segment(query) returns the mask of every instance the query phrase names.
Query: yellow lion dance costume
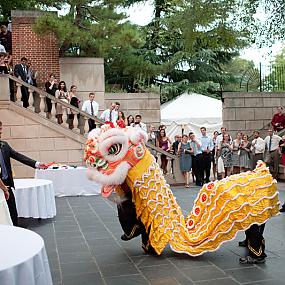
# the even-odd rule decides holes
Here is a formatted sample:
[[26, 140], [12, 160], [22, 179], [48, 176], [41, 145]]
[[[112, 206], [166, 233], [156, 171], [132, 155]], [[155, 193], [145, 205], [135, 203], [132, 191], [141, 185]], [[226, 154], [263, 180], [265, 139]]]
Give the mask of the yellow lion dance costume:
[[277, 182], [272, 177], [264, 163], [260, 161], [254, 171], [233, 175], [222, 180], [208, 183], [203, 186], [196, 199], [189, 215], [185, 219], [178, 204], [157, 163], [143, 143], [148, 140], [146, 133], [136, 128], [121, 128], [104, 125], [100, 129], [96, 129], [89, 133], [85, 151], [85, 159], [89, 169], [88, 177], [103, 185], [102, 195], [108, 198], [114, 191], [123, 198], [124, 193], [120, 187], [121, 183], [126, 183], [131, 191], [137, 217], [143, 224], [148, 233], [150, 244], [157, 254], [161, 253], [168, 243], [175, 252], [188, 254], [192, 256], [197, 256], [209, 251], [215, 251], [225, 242], [233, 239], [239, 231], [247, 230], [252, 224], [261, 224], [266, 222], [269, 218], [278, 214], [279, 210], [279, 202], [277, 188]]

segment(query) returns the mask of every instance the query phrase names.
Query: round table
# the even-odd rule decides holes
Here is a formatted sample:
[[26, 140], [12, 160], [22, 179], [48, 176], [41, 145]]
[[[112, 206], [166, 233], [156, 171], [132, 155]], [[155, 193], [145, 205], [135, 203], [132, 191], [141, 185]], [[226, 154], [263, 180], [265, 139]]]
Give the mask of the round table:
[[87, 168], [83, 167], [71, 168], [73, 167], [67, 167], [69, 168], [49, 169], [44, 170], [40, 169], [36, 169], [35, 174], [35, 178], [52, 180], [56, 197], [71, 196], [77, 196], [82, 195], [86, 196], [91, 195], [97, 195], [101, 193], [101, 188], [102, 186], [95, 182], [88, 179], [86, 174]]
[[11, 225], [12, 225], [12, 223], [8, 207], [7, 203], [5, 199], [4, 193], [1, 188], [0, 191], [0, 224]]
[[19, 217], [30, 218], [40, 218], [45, 219], [54, 217], [56, 214], [55, 195], [52, 181], [48, 180], [38, 179], [14, 179], [15, 187], [14, 193]]
[[4, 225], [0, 225], [0, 235], [1, 239], [0, 246], [0, 285], [22, 285], [26, 284], [33, 285], [53, 285], [48, 260], [45, 249], [43, 239], [37, 234], [31, 231], [22, 228]]

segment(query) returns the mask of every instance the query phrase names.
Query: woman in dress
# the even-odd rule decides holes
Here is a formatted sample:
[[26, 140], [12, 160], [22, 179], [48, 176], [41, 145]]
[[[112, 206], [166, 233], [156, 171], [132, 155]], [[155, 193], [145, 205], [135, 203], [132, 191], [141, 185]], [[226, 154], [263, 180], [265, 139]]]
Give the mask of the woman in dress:
[[242, 143], [242, 134], [239, 132], [238, 132], [234, 141], [233, 139], [232, 152], [232, 156], [233, 170], [233, 174], [236, 174], [240, 173], [240, 147]]
[[219, 135], [218, 131], [214, 131], [213, 136], [213, 142], [214, 148], [213, 146], [211, 161], [212, 159], [212, 168], [213, 172], [214, 180], [216, 180], [217, 166], [217, 158], [216, 151], [217, 153], [217, 148], [216, 144], [218, 135]]
[[118, 118], [116, 122], [118, 126], [121, 126], [119, 127], [124, 128], [126, 126], [126, 122], [124, 112], [120, 111], [118, 111]]
[[191, 187], [189, 185], [189, 173], [191, 170], [192, 165], [192, 161], [191, 154], [193, 154], [193, 150], [188, 140], [188, 136], [184, 134], [182, 137], [182, 141], [179, 143], [178, 148], [179, 159], [180, 165], [180, 169], [184, 177], [185, 181], [185, 187], [187, 188]]
[[[62, 101], [66, 103], [69, 103], [69, 96], [67, 91], [66, 84], [64, 81], [60, 81], [58, 86], [58, 90], [56, 90], [55, 95], [56, 98], [61, 100]], [[65, 109], [67, 108], [61, 105], [62, 104], [57, 103], [56, 108], [56, 115], [58, 122], [58, 124], [62, 124], [63, 122], [63, 111], [67, 110]]]
[[[54, 74], [53, 73], [49, 75], [49, 79], [48, 80], [45, 84], [45, 91], [49, 94], [55, 97], [55, 94], [57, 90], [57, 80]], [[52, 106], [51, 99], [47, 98], [46, 97], [47, 113], [47, 118], [49, 119], [51, 116], [51, 112]]]
[[217, 150], [218, 158], [218, 174], [223, 178], [230, 175], [231, 173], [231, 169], [233, 164], [232, 159], [232, 143], [231, 143], [229, 134], [225, 133], [223, 136], [223, 138]]
[[[77, 96], [77, 86], [73, 85], [71, 85], [70, 90], [68, 94], [70, 100], [70, 104], [75, 107], [78, 108], [79, 108], [80, 100]], [[74, 127], [73, 123], [74, 119], [74, 114], [72, 110], [70, 110], [70, 114], [68, 115], [69, 127], [71, 129], [75, 128]], [[79, 121], [80, 114], [77, 114], [77, 117]]]
[[8, 187], [4, 185], [3, 181], [0, 178], [0, 224], [11, 225], [12, 225], [12, 223], [9, 211], [6, 200], [10, 199], [9, 198], [9, 196]]
[[[166, 135], [165, 129], [161, 129], [158, 134], [157, 138], [156, 139], [156, 146], [164, 150], [165, 151], [169, 152], [170, 150], [171, 142], [169, 138]], [[162, 154], [161, 155], [161, 169], [162, 169], [164, 174], [168, 173], [167, 172], [167, 167], [168, 161], [166, 155]]]
[[240, 172], [245, 172], [249, 170], [250, 170], [251, 166], [250, 155], [251, 149], [251, 144], [248, 140], [248, 135], [243, 135], [242, 140], [242, 142], [240, 148]]
[[127, 118], [127, 126], [131, 126], [131, 123], [132, 125], [135, 121], [133, 116], [131, 115], [130, 114]]

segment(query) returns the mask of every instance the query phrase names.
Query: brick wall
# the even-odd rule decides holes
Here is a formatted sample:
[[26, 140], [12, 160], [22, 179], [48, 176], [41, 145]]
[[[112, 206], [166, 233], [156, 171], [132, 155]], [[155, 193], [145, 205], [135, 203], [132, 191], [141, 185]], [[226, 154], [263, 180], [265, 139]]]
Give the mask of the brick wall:
[[14, 10], [11, 12], [12, 20], [12, 45], [13, 61], [14, 65], [20, 62], [21, 57], [25, 56], [31, 61], [33, 70], [38, 71], [38, 82], [40, 86], [47, 80], [48, 76], [51, 72], [56, 74], [59, 79], [59, 49], [58, 42], [54, 35], [50, 33], [44, 36], [40, 36], [35, 33], [32, 28], [34, 22], [36, 18], [41, 16], [43, 12], [33, 11], [22, 11]]

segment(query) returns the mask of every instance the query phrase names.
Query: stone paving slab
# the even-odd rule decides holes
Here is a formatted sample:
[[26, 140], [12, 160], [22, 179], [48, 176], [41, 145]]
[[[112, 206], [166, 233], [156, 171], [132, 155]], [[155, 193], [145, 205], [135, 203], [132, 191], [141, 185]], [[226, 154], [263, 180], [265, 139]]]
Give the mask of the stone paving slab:
[[[285, 213], [269, 221], [265, 227], [266, 248], [268, 256], [266, 264], [258, 265], [240, 265], [238, 261], [239, 257], [245, 255], [245, 249], [237, 246], [238, 241], [244, 239], [244, 234], [239, 232], [235, 239], [223, 245], [218, 251], [206, 254], [195, 258], [185, 255], [174, 253], [167, 247], [161, 256], [146, 255], [141, 248], [140, 237], [124, 243], [120, 238], [122, 231], [118, 221], [116, 207], [113, 203], [99, 196], [71, 197], [56, 198], [57, 210], [57, 216], [53, 219], [43, 221], [39, 223], [35, 220], [22, 220], [28, 228], [40, 234], [44, 239], [53, 279], [55, 285], [92, 285], [96, 284], [113, 285], [143, 285], [147, 284], [158, 285], [192, 285], [228, 285], [247, 284], [264, 285], [285, 284], [285, 272], [284, 268], [285, 260]], [[173, 191], [185, 215], [191, 209], [199, 188], [193, 187], [189, 189], [183, 188], [174, 188]], [[278, 183], [281, 203], [285, 202], [285, 183]]]

